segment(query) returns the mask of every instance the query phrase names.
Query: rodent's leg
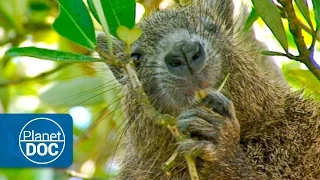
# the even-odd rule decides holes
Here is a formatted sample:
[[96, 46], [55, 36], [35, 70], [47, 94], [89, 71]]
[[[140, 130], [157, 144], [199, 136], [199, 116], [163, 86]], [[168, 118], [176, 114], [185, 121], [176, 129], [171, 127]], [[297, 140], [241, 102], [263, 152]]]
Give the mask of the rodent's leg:
[[178, 119], [178, 127], [182, 133], [190, 135], [190, 139], [179, 145], [179, 151], [183, 153], [188, 153], [196, 157], [200, 158], [197, 165], [201, 170], [200, 176], [218, 179], [267, 179], [265, 175], [263, 174], [256, 173], [248, 162], [245, 155], [242, 150], [239, 143], [240, 135], [240, 125], [235, 115], [235, 111], [232, 102], [229, 100], [219, 92], [213, 92], [204, 99], [202, 104], [195, 108], [186, 111], [181, 114]]

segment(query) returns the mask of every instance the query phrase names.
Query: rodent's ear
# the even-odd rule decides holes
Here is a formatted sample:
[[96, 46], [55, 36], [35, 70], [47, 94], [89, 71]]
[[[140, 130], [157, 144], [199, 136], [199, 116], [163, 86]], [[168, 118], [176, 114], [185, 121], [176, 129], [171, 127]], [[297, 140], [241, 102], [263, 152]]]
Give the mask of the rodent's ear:
[[226, 23], [226, 27], [229, 29], [230, 28], [232, 28], [234, 22], [233, 17], [234, 7], [233, 0], [207, 0], [208, 6], [208, 8], [213, 9], [217, 12], [218, 12], [219, 18], [224, 19]]
[[[113, 50], [116, 58], [120, 60], [124, 58], [125, 58], [124, 50], [125, 46], [125, 44], [121, 41], [113, 37], [112, 40], [113, 46]], [[99, 33], [97, 36], [97, 44], [98, 48], [102, 50], [104, 53], [109, 54], [108, 45], [108, 43], [106, 37], [104, 33]], [[121, 82], [121, 80], [123, 77], [123, 70], [120, 68], [109, 65], [110, 70], [111, 70], [116, 78]], [[102, 56], [101, 54], [98, 55]]]

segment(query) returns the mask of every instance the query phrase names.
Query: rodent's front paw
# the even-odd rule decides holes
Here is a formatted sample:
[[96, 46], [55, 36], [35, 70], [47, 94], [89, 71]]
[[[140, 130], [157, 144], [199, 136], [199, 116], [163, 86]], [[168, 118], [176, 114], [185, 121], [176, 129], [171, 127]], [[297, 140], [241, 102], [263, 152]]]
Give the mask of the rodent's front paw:
[[[184, 112], [179, 116], [178, 121], [178, 127], [181, 132], [190, 136], [194, 142], [191, 142], [196, 146], [211, 147], [211, 151], [216, 151], [210, 154], [214, 154], [220, 150], [222, 150], [237, 143], [239, 139], [240, 127], [235, 115], [235, 111], [232, 102], [219, 92], [213, 92], [206, 97], [203, 101], [203, 104], [196, 108], [188, 110]], [[209, 151], [201, 151], [197, 150], [197, 152], [210, 153]], [[209, 157], [209, 155], [205, 155], [200, 153], [199, 156]], [[183, 145], [181, 146], [192, 147], [189, 142], [188, 145]], [[196, 143], [196, 141], [203, 141], [203, 143]], [[209, 145], [208, 142], [212, 143], [212, 146]], [[189, 149], [183, 147], [181, 149]]]

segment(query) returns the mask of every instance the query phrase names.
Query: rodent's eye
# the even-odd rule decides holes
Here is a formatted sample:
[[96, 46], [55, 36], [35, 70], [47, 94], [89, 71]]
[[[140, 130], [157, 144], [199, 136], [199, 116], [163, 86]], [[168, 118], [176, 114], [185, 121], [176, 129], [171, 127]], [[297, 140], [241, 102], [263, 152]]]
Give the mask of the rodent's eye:
[[213, 24], [214, 23], [210, 23], [205, 25], [205, 29], [211, 32], [216, 32], [217, 30], [217, 25]]
[[131, 58], [136, 66], [137, 67], [139, 67], [141, 59], [142, 59], [142, 54], [140, 53], [135, 52], [131, 54]]
[[214, 24], [212, 19], [208, 17], [207, 18], [203, 18], [202, 21], [204, 29], [211, 32], [217, 32], [217, 28], [218, 28], [216, 24]]

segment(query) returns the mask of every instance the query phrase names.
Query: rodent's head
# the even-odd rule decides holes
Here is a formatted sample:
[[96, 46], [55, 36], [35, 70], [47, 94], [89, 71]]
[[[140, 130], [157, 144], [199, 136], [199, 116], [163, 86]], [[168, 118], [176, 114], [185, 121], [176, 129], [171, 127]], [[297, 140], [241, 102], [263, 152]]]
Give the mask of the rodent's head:
[[[151, 16], [145, 18], [139, 25], [142, 29], [142, 35], [132, 46], [132, 59], [137, 62], [137, 72], [146, 92], [154, 103], [157, 108], [161, 108], [162, 111], [172, 113], [172, 108], [178, 111], [195, 103], [195, 91], [201, 89], [207, 91], [217, 88], [225, 77], [222, 73], [221, 65], [226, 59], [225, 52], [227, 45], [230, 50], [230, 40], [232, 35], [233, 21], [233, 7], [230, 0], [199, 0], [186, 7], [170, 10], [166, 10], [154, 12]], [[102, 43], [103, 39], [99, 38], [100, 45], [105, 48], [106, 42]], [[118, 53], [124, 53], [121, 49]]]

